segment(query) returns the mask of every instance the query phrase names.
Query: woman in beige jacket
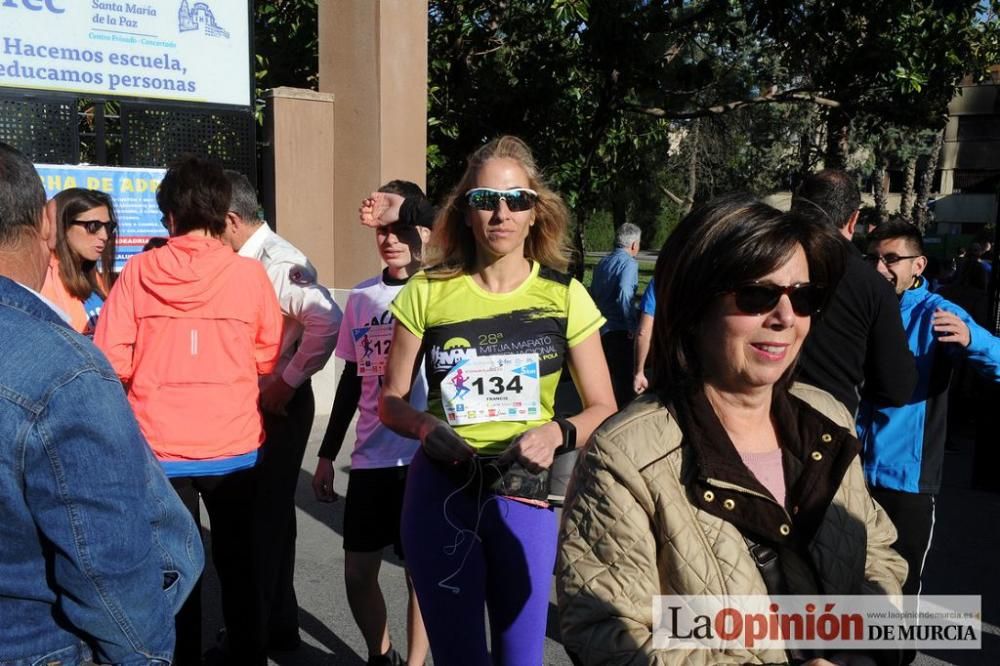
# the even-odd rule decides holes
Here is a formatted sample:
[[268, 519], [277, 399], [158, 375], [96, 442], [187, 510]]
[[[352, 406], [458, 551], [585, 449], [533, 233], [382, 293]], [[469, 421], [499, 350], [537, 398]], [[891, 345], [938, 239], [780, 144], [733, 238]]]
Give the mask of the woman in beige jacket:
[[[842, 259], [834, 239], [823, 229], [746, 198], [728, 196], [688, 215], [668, 240], [656, 267], [657, 301], [653, 340], [654, 382], [650, 391], [596, 430], [577, 468], [564, 511], [556, 576], [562, 634], [566, 649], [584, 664], [742, 664], [746, 663], [869, 664], [888, 655], [796, 653], [775, 648], [655, 649], [653, 642], [653, 597], [657, 595], [898, 594], [907, 566], [891, 549], [896, 530], [865, 489], [849, 412], [819, 388], [790, 384], [794, 364], [810, 325], [841, 273]], [[781, 573], [765, 575], [748, 547], [759, 543], [777, 555]]]

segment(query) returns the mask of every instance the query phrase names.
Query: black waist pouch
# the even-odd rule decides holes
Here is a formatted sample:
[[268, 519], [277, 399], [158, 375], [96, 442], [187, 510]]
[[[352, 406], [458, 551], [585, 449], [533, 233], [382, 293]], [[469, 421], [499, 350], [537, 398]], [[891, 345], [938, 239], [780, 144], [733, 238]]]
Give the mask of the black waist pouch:
[[[550, 477], [549, 470], [545, 469], [537, 473], [530, 472], [517, 461], [495, 467], [488, 465], [484, 473], [490, 490], [499, 495], [534, 500], [547, 501], [549, 495]], [[496, 477], [490, 482], [491, 475]], [[491, 472], [491, 468], [496, 470]]]
[[549, 470], [543, 470], [537, 473], [530, 472], [517, 461], [499, 462], [499, 456], [477, 456], [466, 464], [445, 469], [458, 485], [464, 485], [466, 492], [475, 496], [483, 492], [489, 492], [499, 495], [517, 498], [544, 501], [548, 501], [549, 495], [550, 477]]

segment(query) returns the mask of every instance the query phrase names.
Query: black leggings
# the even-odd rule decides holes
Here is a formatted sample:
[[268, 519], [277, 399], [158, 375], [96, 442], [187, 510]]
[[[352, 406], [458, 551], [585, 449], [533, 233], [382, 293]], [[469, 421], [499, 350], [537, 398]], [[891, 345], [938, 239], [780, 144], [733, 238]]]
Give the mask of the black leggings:
[[[256, 483], [255, 470], [251, 468], [220, 476], [188, 477], [173, 477], [170, 482], [195, 520], [200, 526], [200, 511], [199, 498], [204, 501], [211, 523], [211, 547], [212, 557], [220, 582], [223, 612], [229, 646], [236, 663], [252, 666], [266, 666], [267, 658], [258, 624], [258, 596], [253, 581], [252, 552], [252, 511]], [[201, 663], [202, 624], [201, 585], [200, 580], [176, 617], [177, 642], [175, 652], [175, 666]]]

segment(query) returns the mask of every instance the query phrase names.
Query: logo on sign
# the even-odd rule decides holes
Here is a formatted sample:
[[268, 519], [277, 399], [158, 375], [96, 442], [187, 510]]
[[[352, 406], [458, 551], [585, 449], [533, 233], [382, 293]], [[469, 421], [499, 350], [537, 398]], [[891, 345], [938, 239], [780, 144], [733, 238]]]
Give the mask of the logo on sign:
[[215, 14], [205, 2], [196, 2], [189, 6], [188, 0], [182, 0], [178, 12], [178, 28], [180, 32], [199, 31], [210, 37], [218, 37], [229, 39], [230, 33], [216, 23]]
[[55, 5], [55, 0], [4, 0], [0, 4], [0, 8], [12, 8], [16, 9], [22, 7], [30, 11], [47, 11], [51, 13], [58, 14], [64, 13], [65, 9], [60, 8]]

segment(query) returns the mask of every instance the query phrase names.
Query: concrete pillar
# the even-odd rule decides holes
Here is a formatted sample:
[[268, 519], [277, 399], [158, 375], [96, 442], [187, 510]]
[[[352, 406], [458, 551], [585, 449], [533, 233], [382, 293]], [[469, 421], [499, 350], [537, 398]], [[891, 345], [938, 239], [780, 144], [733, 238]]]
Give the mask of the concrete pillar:
[[[260, 187], [262, 202], [268, 219], [279, 233], [306, 254], [317, 269], [320, 283], [332, 289], [335, 284], [338, 266], [334, 249], [335, 206], [334, 187], [334, 129], [335, 107], [333, 94], [291, 88], [277, 88], [266, 93], [266, 128], [267, 146], [263, 161], [263, 179]], [[335, 394], [336, 382], [344, 365], [332, 357], [324, 369], [313, 376], [312, 383], [319, 415], [328, 414]], [[346, 291], [336, 300], [342, 308], [346, 300]], [[316, 421], [322, 426], [326, 421], [321, 415]]]
[[335, 94], [337, 109], [334, 121], [337, 145], [333, 160], [334, 205], [333, 236], [335, 274], [331, 286], [341, 291], [380, 271], [372, 230], [359, 226], [356, 213], [361, 199], [388, 179], [408, 179], [424, 187], [426, 171], [427, 44], [427, 0], [319, 0], [320, 90]]
[[267, 219], [275, 226], [277, 232], [305, 253], [317, 269], [322, 283], [331, 287], [335, 284], [337, 267], [333, 235], [329, 232], [334, 226], [334, 153], [334, 98], [332, 94], [292, 88], [278, 88], [265, 93], [268, 148], [264, 161], [264, 178], [261, 189]]

